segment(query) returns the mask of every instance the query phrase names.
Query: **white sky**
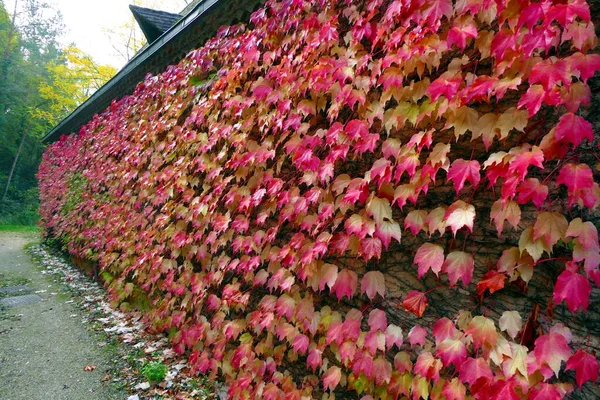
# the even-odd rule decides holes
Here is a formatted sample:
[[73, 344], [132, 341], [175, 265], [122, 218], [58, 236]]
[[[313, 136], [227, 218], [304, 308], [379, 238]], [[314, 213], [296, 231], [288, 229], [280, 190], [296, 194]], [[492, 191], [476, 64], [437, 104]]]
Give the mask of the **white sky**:
[[[103, 31], [107, 28], [114, 28], [126, 23], [131, 14], [128, 6], [134, 1], [130, 0], [45, 0], [62, 13], [64, 25], [67, 29], [62, 40], [64, 44], [73, 43], [82, 50], [91, 55], [96, 62], [102, 64], [109, 64], [121, 69], [125, 62], [118, 54], [112, 46], [108, 34]], [[186, 0], [148, 0], [139, 2], [143, 6], [178, 13], [186, 6]], [[7, 11], [12, 14], [15, 1], [25, 1], [23, 0], [4, 0]]]

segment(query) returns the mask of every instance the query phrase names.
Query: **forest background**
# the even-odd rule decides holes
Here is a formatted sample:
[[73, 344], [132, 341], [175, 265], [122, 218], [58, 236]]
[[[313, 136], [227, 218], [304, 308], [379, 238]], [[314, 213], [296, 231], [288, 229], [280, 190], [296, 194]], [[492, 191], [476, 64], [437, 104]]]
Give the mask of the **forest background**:
[[[41, 138], [114, 75], [118, 70], [112, 66], [99, 64], [88, 54], [72, 44], [62, 44], [66, 29], [60, 11], [44, 0], [17, 0], [11, 3], [0, 0], [0, 226], [35, 225], [38, 219], [38, 196], [36, 174], [44, 147]], [[115, 21], [115, 25], [106, 29], [106, 34], [116, 52], [127, 62], [146, 42], [132, 16], [128, 21]], [[149, 7], [161, 7], [162, 2], [157, 0], [135, 0], [131, 3]]]

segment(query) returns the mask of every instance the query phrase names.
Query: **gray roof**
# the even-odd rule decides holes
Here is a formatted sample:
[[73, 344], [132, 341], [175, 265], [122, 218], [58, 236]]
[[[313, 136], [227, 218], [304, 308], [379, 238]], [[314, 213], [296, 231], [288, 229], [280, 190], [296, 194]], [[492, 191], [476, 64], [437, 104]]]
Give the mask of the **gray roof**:
[[155, 10], [134, 5], [130, 5], [129, 7], [135, 18], [145, 35], [149, 43], [153, 42], [165, 32], [171, 28], [183, 16], [159, 10]]

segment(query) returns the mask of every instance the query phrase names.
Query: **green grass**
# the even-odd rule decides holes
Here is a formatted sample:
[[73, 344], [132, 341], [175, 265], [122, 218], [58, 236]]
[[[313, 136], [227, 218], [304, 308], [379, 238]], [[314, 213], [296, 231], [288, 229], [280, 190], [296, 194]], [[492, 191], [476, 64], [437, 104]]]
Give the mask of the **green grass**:
[[0, 225], [0, 232], [39, 232], [39, 228], [37, 226], [17, 225]]

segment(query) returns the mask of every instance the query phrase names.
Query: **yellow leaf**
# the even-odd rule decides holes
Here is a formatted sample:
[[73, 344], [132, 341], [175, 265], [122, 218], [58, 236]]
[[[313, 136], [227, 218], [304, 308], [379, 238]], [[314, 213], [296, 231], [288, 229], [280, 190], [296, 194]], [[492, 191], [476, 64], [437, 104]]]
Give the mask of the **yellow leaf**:
[[523, 322], [521, 317], [518, 311], [505, 311], [502, 315], [499, 320], [499, 326], [501, 330], [507, 332], [511, 338], [515, 338], [522, 328]]
[[483, 142], [488, 150], [497, 134], [498, 115], [493, 113], [487, 113], [480, 117], [476, 126], [472, 132], [472, 140], [482, 137]]
[[370, 200], [367, 204], [366, 209], [368, 214], [379, 224], [386, 220], [392, 221], [392, 210], [388, 199], [382, 198], [377, 197], [372, 195]]
[[454, 132], [456, 140], [457, 140], [468, 130], [472, 132], [477, 129], [477, 124], [479, 119], [479, 115], [477, 111], [466, 106], [462, 106], [455, 111], [448, 120], [445, 128], [447, 129], [454, 126]]
[[525, 362], [528, 352], [527, 347], [514, 343], [510, 343], [511, 357], [505, 360], [503, 364], [503, 371], [507, 378], [512, 377], [518, 370], [523, 376], [527, 377], [528, 375], [527, 367]]
[[563, 215], [555, 212], [541, 212], [538, 216], [533, 228], [533, 241], [543, 237], [550, 248], [559, 241], [558, 240], [564, 239], [568, 226], [568, 222]]
[[527, 125], [529, 114], [527, 110], [517, 110], [513, 107], [508, 109], [500, 116], [498, 120], [497, 127], [500, 131], [500, 139], [506, 138], [511, 130], [515, 129], [522, 132]]
[[522, 255], [524, 250], [532, 257], [534, 261], [538, 261], [545, 250], [549, 255], [551, 252], [551, 248], [546, 241], [545, 237], [541, 237], [536, 240], [533, 239], [533, 227], [530, 226], [522, 232], [519, 241], [519, 249]]
[[451, 145], [438, 142], [434, 147], [428, 157], [427, 162], [428, 163], [435, 167], [436, 165], [441, 164], [442, 168], [447, 170], [450, 164], [449, 160], [448, 160], [447, 156], [451, 148]]

